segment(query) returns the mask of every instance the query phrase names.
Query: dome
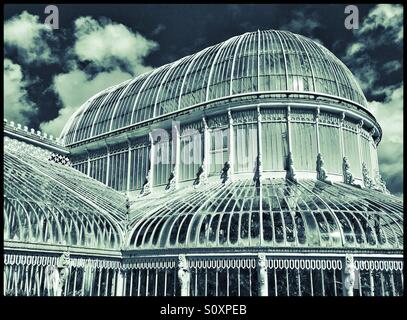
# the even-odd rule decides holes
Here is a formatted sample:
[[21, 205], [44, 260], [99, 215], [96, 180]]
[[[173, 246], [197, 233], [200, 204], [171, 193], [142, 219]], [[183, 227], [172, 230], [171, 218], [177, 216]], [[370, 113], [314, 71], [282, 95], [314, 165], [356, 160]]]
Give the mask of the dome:
[[366, 107], [366, 100], [360, 87], [348, 68], [328, 50], [313, 40], [287, 31], [267, 30], [247, 33], [237, 36], [166, 65], [98, 93], [83, 104], [66, 125], [61, 136], [66, 145], [78, 142], [129, 126], [146, 122], [155, 118], [173, 114], [180, 110], [187, 109], [212, 102], [234, 97], [238, 98], [259, 93], [278, 94], [300, 93], [305, 96], [317, 95], [323, 98], [332, 98], [361, 107]]
[[227, 249], [235, 250], [248, 247], [262, 249], [294, 248], [298, 250], [316, 248], [329, 248], [333, 250], [346, 248], [369, 249], [403, 249], [403, 203], [394, 196], [384, 195], [380, 192], [363, 190], [341, 183], [329, 184], [314, 180], [300, 180], [298, 184], [280, 179], [265, 179], [260, 188], [255, 186], [251, 179], [238, 179], [227, 185], [219, 183], [210, 183], [199, 189], [181, 190], [170, 197], [164, 197], [164, 201], [146, 198], [143, 203], [131, 209], [134, 226], [129, 238], [129, 249], [145, 250], [152, 249], [174, 250], [193, 249]]

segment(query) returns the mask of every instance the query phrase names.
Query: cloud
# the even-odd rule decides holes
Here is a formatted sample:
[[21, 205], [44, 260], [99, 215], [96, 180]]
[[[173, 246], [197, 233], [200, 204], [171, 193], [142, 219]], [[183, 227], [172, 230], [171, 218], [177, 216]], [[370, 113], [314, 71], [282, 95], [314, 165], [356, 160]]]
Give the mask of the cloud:
[[315, 33], [321, 26], [319, 21], [319, 17], [317, 13], [308, 7], [302, 11], [294, 11], [293, 15], [290, 21], [280, 26], [279, 29], [286, 30], [306, 36], [319, 43], [322, 44], [322, 41], [316, 37]]
[[76, 41], [74, 47], [74, 51], [80, 61], [88, 61], [104, 69], [119, 67], [123, 68], [134, 75], [140, 74], [151, 69], [143, 64], [144, 59], [150, 52], [158, 47], [157, 43], [145, 38], [137, 32], [133, 32], [124, 25], [108, 21], [104, 21], [100, 22], [88, 16], [78, 18], [75, 22], [75, 33]]
[[161, 24], [158, 24], [156, 28], [150, 33], [153, 35], [158, 35], [164, 31], [166, 30], [166, 26], [165, 25], [160, 23]]
[[156, 43], [145, 38], [137, 32], [133, 32], [125, 26], [106, 19], [96, 20], [88, 16], [76, 19], [74, 23], [75, 28], [74, 32], [75, 40], [72, 49], [74, 60], [67, 63], [70, 68], [68, 72], [56, 75], [53, 80], [52, 88], [57, 94], [63, 105], [55, 119], [41, 124], [41, 129], [48, 133], [58, 136], [69, 119], [78, 108], [90, 97], [108, 87], [119, 83], [152, 69], [144, 64], [144, 59], [150, 52], [158, 47]]
[[402, 64], [398, 61], [396, 60], [392, 60], [387, 62], [383, 65], [383, 68], [386, 74], [389, 74], [393, 72], [397, 71], [402, 68]]
[[4, 40], [5, 48], [11, 48], [16, 50], [18, 56], [21, 60], [21, 62], [29, 64], [34, 63], [39, 64], [44, 63], [48, 64], [56, 61], [56, 57], [52, 55], [51, 49], [49, 43], [56, 39], [52, 33], [52, 29], [46, 24], [39, 22], [39, 17], [28, 13], [27, 11], [23, 11], [20, 15], [15, 16], [4, 23]]
[[69, 72], [55, 76], [53, 82], [53, 89], [58, 95], [63, 104], [63, 108], [59, 110], [59, 113], [58, 117], [48, 122], [45, 122], [40, 125], [42, 131], [58, 136], [69, 119], [77, 109], [80, 106], [87, 100], [95, 94], [110, 86], [120, 83], [131, 78], [130, 74], [117, 69], [109, 72], [101, 72], [92, 78], [83, 71], [78, 69], [74, 69]]
[[386, 93], [387, 97], [384, 102], [378, 101], [373, 101], [369, 103], [373, 113], [376, 117], [383, 130], [383, 136], [378, 148], [378, 152], [380, 171], [389, 188], [392, 193], [399, 194], [403, 193], [403, 85], [395, 88], [391, 87], [383, 89]]
[[[379, 39], [386, 41], [393, 41], [398, 43], [402, 42], [403, 38], [403, 6], [400, 4], [379, 4], [374, 7], [369, 13], [365, 19], [361, 28], [356, 31], [356, 33], [361, 34], [366, 34], [372, 32], [374, 32], [378, 29], [385, 29], [387, 36]], [[375, 41], [376, 45], [382, 44]]]
[[381, 75], [386, 75], [401, 68], [401, 63], [396, 60], [387, 61], [383, 61], [388, 55], [380, 55], [379, 52], [389, 52], [388, 46], [392, 46], [392, 51], [398, 50], [402, 51], [403, 29], [403, 9], [402, 5], [392, 4], [379, 4], [374, 7], [361, 22], [360, 28], [353, 31], [357, 41], [348, 44], [343, 59], [346, 64], [350, 66], [366, 94], [372, 94], [374, 95], [377, 83], [384, 79]]
[[30, 84], [24, 79], [21, 67], [20, 65], [13, 63], [10, 59], [4, 58], [4, 95], [3, 99], [4, 111], [4, 117], [10, 121], [13, 121], [25, 125], [36, 112], [36, 109], [33, 103], [28, 99], [26, 87]]

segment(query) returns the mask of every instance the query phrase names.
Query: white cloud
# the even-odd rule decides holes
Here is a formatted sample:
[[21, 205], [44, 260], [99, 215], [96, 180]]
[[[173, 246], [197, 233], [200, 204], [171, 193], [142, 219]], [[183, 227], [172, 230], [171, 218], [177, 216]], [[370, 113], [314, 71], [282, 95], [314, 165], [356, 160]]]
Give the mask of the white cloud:
[[[357, 40], [348, 44], [343, 59], [351, 68], [365, 93], [373, 93], [377, 82], [381, 80], [381, 72], [376, 60], [373, 58], [381, 48], [382, 46], [387, 45], [400, 46], [403, 38], [403, 6], [394, 4], [379, 4], [369, 11], [368, 15], [361, 20], [361, 28], [353, 30]], [[387, 74], [401, 67], [401, 63], [393, 60], [386, 63], [381, 62], [383, 69], [383, 74]]]
[[11, 47], [16, 49], [19, 56], [24, 63], [51, 63], [57, 61], [53, 55], [52, 57], [51, 49], [48, 42], [49, 41], [54, 39], [51, 28], [46, 24], [39, 22], [39, 17], [28, 13], [27, 11], [23, 11], [20, 15], [15, 16], [4, 23], [4, 43], [6, 48]]
[[9, 120], [24, 125], [28, 124], [31, 116], [37, 112], [32, 102], [28, 99], [26, 87], [27, 87], [28, 83], [24, 78], [22, 71], [21, 66], [12, 62], [11, 60], [6, 58], [4, 61], [4, 95], [3, 99], [4, 111], [4, 117]]
[[403, 191], [403, 85], [396, 88], [386, 88], [382, 90], [388, 93], [388, 98], [383, 102], [373, 101], [369, 103], [372, 110], [383, 130], [383, 136], [378, 148], [378, 151], [380, 170], [385, 180], [394, 193], [399, 193]]
[[145, 38], [137, 32], [133, 32], [124, 25], [111, 22], [103, 24], [90, 17], [80, 17], [75, 22], [75, 30], [76, 42], [74, 48], [75, 53], [81, 61], [89, 61], [102, 68], [109, 68], [122, 65], [128, 66], [133, 75], [139, 74], [149, 70], [150, 68], [145, 66], [143, 62], [144, 58], [153, 50], [157, 48], [157, 44]]
[[314, 41], [319, 43], [323, 45], [322, 41], [315, 37], [315, 31], [321, 26], [318, 15], [311, 9], [307, 8], [303, 11], [296, 11], [293, 16], [291, 20], [284, 24], [280, 26], [280, 30], [286, 30], [306, 36], [310, 38]]
[[389, 74], [402, 68], [402, 64], [398, 61], [396, 60], [392, 60], [387, 62], [383, 65], [383, 68], [387, 75], [388, 74]]
[[102, 23], [90, 17], [81, 17], [75, 20], [75, 36], [76, 40], [72, 49], [80, 61], [89, 62], [91, 66], [96, 66], [98, 71], [96, 75], [91, 76], [84, 70], [79, 70], [76, 61], [70, 61], [71, 71], [55, 76], [52, 88], [59, 96], [63, 106], [59, 111], [58, 117], [48, 122], [41, 124], [41, 129], [48, 133], [58, 136], [69, 119], [73, 114], [85, 101], [98, 92], [110, 86], [117, 84], [141, 73], [151, 70], [152, 68], [144, 64], [144, 58], [158, 46], [155, 42], [148, 40], [138, 33], [134, 33], [124, 25], [111, 22]]
[[365, 45], [360, 42], [356, 42], [349, 45], [346, 50], [346, 54], [349, 56], [353, 56], [357, 53], [364, 49], [365, 47]]
[[57, 75], [53, 81], [53, 89], [58, 95], [63, 104], [63, 108], [59, 110], [59, 114], [58, 117], [50, 121], [41, 124], [41, 130], [58, 137], [63, 128], [78, 107], [95, 94], [110, 86], [117, 84], [131, 78], [130, 74], [117, 69], [110, 72], [101, 72], [91, 79], [85, 72], [75, 69], [67, 73]]
[[403, 6], [399, 4], [378, 4], [370, 11], [367, 17], [363, 22], [361, 28], [357, 30], [357, 34], [364, 34], [369, 32], [374, 31], [381, 27], [385, 29], [387, 33], [391, 37], [386, 37], [387, 41], [391, 41], [400, 42], [403, 40]]

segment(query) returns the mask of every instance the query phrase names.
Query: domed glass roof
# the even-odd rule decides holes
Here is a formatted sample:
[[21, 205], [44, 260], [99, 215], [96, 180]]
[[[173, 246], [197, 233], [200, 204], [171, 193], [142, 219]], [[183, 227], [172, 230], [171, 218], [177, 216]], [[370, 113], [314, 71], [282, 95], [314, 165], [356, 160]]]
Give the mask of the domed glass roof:
[[276, 93], [292, 92], [297, 93], [314, 93], [331, 96], [350, 101], [366, 107], [366, 100], [357, 82], [347, 67], [328, 50], [314, 41], [302, 36], [286, 31], [267, 30], [248, 33], [237, 36], [144, 74], [133, 79], [107, 89], [97, 94], [87, 101], [72, 117], [60, 136], [67, 145], [160, 116], [170, 114], [180, 110], [216, 100], [241, 95], [245, 95], [259, 92]]
[[401, 249], [403, 245], [403, 206], [401, 201], [395, 197], [375, 191], [361, 189], [340, 183], [331, 185], [323, 182], [312, 180], [300, 180], [297, 184], [280, 179], [265, 179], [260, 188], [255, 186], [251, 179], [241, 179], [224, 186], [220, 183], [210, 183], [198, 189], [186, 188], [178, 191], [170, 196], [166, 195], [161, 199], [157, 199], [146, 197], [145, 201], [139, 201], [131, 209], [133, 229], [129, 239], [129, 248], [140, 249], [224, 248], [262, 247], [281, 248], [322, 248]]

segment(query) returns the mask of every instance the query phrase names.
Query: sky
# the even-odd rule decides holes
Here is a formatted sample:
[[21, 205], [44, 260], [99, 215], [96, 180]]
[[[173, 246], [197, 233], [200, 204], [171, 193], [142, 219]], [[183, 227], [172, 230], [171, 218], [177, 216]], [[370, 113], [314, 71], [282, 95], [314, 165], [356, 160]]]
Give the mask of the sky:
[[4, 118], [58, 136], [72, 113], [91, 96], [105, 88], [225, 40], [233, 36], [252, 31], [268, 29], [288, 30], [309, 37], [325, 46], [347, 65], [359, 81], [367, 99], [370, 108], [383, 129], [383, 137], [378, 149], [380, 171], [390, 191], [397, 195], [403, 195], [403, 6], [396, 4], [358, 5], [359, 25], [357, 29], [349, 30], [344, 27], [346, 4], [332, 5], [306, 5], [302, 4], [276, 5], [256, 4], [186, 5], [153, 4], [87, 5], [69, 4], [57, 5], [59, 13], [59, 29], [51, 29], [44, 22], [47, 16], [44, 12], [46, 4], [4, 5]]

